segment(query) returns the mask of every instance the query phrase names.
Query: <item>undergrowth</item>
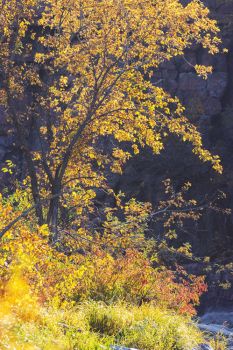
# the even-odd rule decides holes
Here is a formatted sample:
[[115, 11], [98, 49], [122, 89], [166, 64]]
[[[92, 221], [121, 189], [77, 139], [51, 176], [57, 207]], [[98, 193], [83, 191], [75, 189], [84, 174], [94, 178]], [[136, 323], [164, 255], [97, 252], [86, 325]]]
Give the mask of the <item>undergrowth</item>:
[[[206, 289], [203, 276], [188, 275], [181, 267], [177, 266], [175, 270], [169, 270], [166, 266], [158, 265], [159, 261], [156, 252], [156, 247], [141, 234], [130, 234], [131, 219], [128, 221], [120, 235], [96, 235], [95, 240], [87, 235], [83, 234], [81, 243], [74, 244], [66, 239], [62, 246], [76, 250], [73, 254], [61, 251], [60, 246], [54, 248], [49, 241], [49, 232], [46, 226], [38, 227], [23, 220], [14, 230], [7, 233], [0, 243], [1, 256], [0, 263], [0, 350], [109, 350], [111, 346], [118, 345], [144, 350], [192, 350], [195, 346], [204, 341], [203, 336], [192, 320], [200, 296]], [[8, 216], [14, 212], [9, 203], [0, 202], [1, 212]], [[134, 203], [134, 209], [141, 213], [135, 218], [140, 221], [144, 215], [144, 211]], [[223, 341], [217, 341], [214, 350], [224, 350]], [[75, 253], [80, 248], [85, 249], [83, 255]]]
[[110, 349], [110, 346], [118, 344], [145, 350], [190, 350], [198, 343], [202, 341], [202, 335], [186, 316], [177, 315], [170, 311], [162, 310], [152, 305], [133, 306], [119, 303], [112, 305], [106, 305], [102, 303], [94, 302], [88, 302], [63, 310], [50, 307], [46, 308], [37, 308], [34, 306], [32, 316], [32, 308], [25, 297], [25, 306], [22, 301], [15, 302], [1, 320], [0, 325], [0, 346], [2, 350], [8, 349], [21, 350], [50, 350], [54, 349], [65, 350], [89, 350]]

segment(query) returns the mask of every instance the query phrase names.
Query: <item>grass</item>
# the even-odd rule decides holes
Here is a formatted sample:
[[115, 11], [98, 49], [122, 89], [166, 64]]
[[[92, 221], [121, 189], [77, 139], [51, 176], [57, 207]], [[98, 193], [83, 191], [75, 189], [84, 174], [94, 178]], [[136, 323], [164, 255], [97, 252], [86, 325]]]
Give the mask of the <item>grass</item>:
[[97, 350], [110, 349], [110, 345], [122, 345], [135, 348], [142, 350], [190, 350], [203, 340], [200, 332], [189, 318], [183, 317], [166, 310], [162, 310], [151, 305], [143, 305], [139, 307], [126, 305], [120, 303], [108, 306], [102, 303], [90, 302], [66, 310], [44, 309], [40, 309], [40, 315], [33, 320], [27, 321], [23, 319], [6, 319], [4, 326], [1, 321], [0, 334], [0, 348], [3, 350], [7, 349], [22, 350]]
[[214, 338], [213, 336], [211, 340], [210, 338], [210, 344], [214, 350], [226, 350], [227, 348], [227, 341], [226, 337], [224, 337], [221, 333], [218, 333]]
[[[191, 350], [204, 341], [203, 335], [190, 317], [180, 315], [175, 311], [168, 310], [164, 307], [151, 304], [144, 304], [140, 306], [119, 302], [108, 304], [95, 301], [83, 302], [74, 306], [64, 302], [62, 307], [56, 307], [56, 302], [49, 306], [41, 306], [38, 299], [20, 277], [16, 275], [8, 285], [8, 292], [3, 295], [0, 302], [0, 350], [87, 350], [109, 350], [113, 344], [141, 350]], [[220, 336], [211, 342], [214, 350], [225, 350], [224, 340]]]

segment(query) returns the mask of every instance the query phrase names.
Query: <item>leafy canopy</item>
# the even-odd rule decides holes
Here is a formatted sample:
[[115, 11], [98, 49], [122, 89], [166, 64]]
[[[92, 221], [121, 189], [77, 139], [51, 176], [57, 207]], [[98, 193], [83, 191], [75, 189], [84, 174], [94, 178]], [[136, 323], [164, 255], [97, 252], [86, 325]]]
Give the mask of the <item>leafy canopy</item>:
[[[0, 22], [1, 41], [0, 60], [2, 70], [3, 82], [0, 94], [1, 103], [5, 106], [12, 132], [17, 135], [17, 141], [25, 156], [33, 199], [36, 204], [36, 213], [40, 224], [48, 223], [57, 238], [57, 229], [62, 209], [77, 206], [84, 208], [95, 196], [94, 188], [103, 187], [105, 182], [105, 169], [121, 173], [123, 164], [134, 154], [139, 153], [144, 146], [150, 147], [155, 155], [160, 153], [166, 143], [166, 139], [172, 134], [191, 144], [193, 151], [201, 160], [210, 162], [215, 170], [222, 172], [219, 158], [203, 148], [201, 137], [197, 129], [189, 121], [178, 99], [170, 96], [161, 88], [150, 81], [154, 71], [162, 63], [184, 54], [184, 50], [194, 44], [202, 45], [211, 54], [218, 54], [220, 41], [217, 36], [218, 30], [216, 22], [208, 17], [208, 11], [200, 1], [195, 0], [184, 6], [177, 0], [78, 0], [48, 0], [44, 1], [32, 0], [5, 0], [0, 2], [1, 11]], [[205, 78], [212, 68], [198, 65], [195, 70]], [[35, 146], [28, 142], [29, 131], [32, 124]], [[106, 147], [106, 136], [110, 138], [110, 146]], [[43, 198], [49, 198], [48, 202], [43, 202]]]

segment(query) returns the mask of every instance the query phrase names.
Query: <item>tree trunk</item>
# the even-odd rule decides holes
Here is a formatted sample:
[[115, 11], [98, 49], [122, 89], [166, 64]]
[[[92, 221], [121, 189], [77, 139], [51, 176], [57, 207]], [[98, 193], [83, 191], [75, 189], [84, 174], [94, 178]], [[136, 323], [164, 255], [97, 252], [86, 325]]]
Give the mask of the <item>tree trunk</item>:
[[51, 240], [53, 244], [54, 243], [58, 240], [59, 237], [58, 226], [59, 207], [60, 197], [61, 188], [60, 184], [57, 184], [52, 187], [52, 199], [50, 200], [48, 213], [47, 218], [47, 223], [50, 229], [52, 236]]

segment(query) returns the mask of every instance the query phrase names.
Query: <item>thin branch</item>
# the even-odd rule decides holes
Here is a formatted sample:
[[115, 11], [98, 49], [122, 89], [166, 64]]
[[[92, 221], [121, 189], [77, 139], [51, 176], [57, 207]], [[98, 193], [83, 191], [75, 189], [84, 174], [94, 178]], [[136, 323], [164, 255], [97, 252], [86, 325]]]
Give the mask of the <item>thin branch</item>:
[[61, 193], [54, 195], [47, 198], [41, 200], [35, 204], [33, 205], [29, 208], [24, 211], [0, 231], [0, 239], [4, 236], [6, 232], [10, 230], [13, 226], [23, 218], [28, 216], [32, 211], [37, 209], [37, 207], [43, 205], [41, 204], [45, 203], [50, 200], [56, 197], [60, 196]]

